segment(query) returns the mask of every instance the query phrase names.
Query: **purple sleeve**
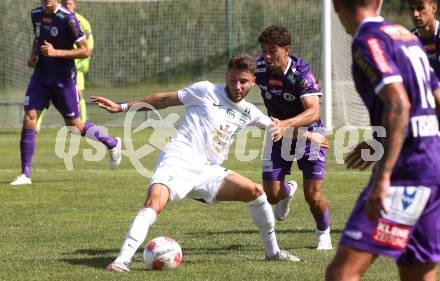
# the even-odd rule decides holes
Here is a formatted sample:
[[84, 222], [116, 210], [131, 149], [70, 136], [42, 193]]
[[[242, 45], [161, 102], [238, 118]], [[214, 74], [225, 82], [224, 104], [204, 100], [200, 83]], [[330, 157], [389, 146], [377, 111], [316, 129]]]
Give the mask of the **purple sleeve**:
[[375, 93], [377, 94], [382, 90], [385, 85], [396, 82], [402, 82], [403, 80], [400, 72], [390, 56], [388, 47], [384, 39], [377, 36], [371, 36], [369, 37], [362, 37], [357, 39], [353, 44], [353, 63], [362, 70], [363, 75], [370, 81], [374, 88]]
[[86, 38], [84, 33], [83, 32], [80, 27], [79, 21], [78, 20], [74, 14], [70, 14], [68, 17], [68, 28], [67, 30], [69, 31], [72, 38], [75, 42], [78, 42]]
[[320, 86], [317, 81], [309, 65], [305, 64], [302, 64], [299, 76], [300, 78], [300, 82], [299, 86], [300, 90], [299, 93], [300, 97], [310, 96], [313, 95], [320, 96], [322, 95]]

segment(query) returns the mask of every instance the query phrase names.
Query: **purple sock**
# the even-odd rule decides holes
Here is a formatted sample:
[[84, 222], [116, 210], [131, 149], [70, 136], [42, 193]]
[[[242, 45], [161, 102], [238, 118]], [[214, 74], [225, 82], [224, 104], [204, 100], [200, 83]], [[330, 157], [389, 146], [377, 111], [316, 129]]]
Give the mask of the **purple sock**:
[[91, 138], [100, 142], [106, 145], [108, 149], [110, 149], [116, 146], [117, 142], [115, 138], [109, 136], [103, 132], [99, 130], [99, 129], [95, 124], [88, 122], [87, 121], [84, 125], [83, 131], [81, 133], [82, 136], [86, 136], [86, 135], [87, 131], [91, 129], [93, 133], [93, 136], [91, 136], [87, 135], [87, 137], [91, 137]]
[[35, 145], [35, 129], [33, 129], [23, 128], [21, 133], [20, 148], [21, 156], [22, 174], [24, 174], [28, 177], [30, 177], [30, 173], [32, 161], [33, 153], [34, 155]]
[[280, 193], [281, 193], [281, 197], [280, 200], [281, 200], [289, 196], [291, 192], [291, 188], [289, 184], [285, 183], [281, 188]]
[[327, 229], [329, 226], [329, 211], [328, 207], [327, 207], [322, 215], [322, 213], [316, 213], [312, 211], [312, 213], [316, 222], [317, 228], [319, 231], [323, 231]]

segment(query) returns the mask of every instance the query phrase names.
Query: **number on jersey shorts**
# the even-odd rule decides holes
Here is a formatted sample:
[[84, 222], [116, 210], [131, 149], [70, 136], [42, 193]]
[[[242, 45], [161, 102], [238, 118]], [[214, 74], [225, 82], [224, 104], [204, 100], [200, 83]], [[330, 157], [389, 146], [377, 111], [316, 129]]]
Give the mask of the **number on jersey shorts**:
[[156, 183], [162, 184], [168, 187], [170, 191], [170, 201], [179, 200], [187, 197], [206, 203], [216, 203], [215, 199], [221, 184], [226, 176], [233, 172], [223, 167], [217, 165], [213, 165], [192, 163], [189, 161], [185, 161], [176, 155], [176, 158], [165, 153], [161, 153], [157, 161], [157, 165], [149, 185], [150, 186]]
[[398, 185], [394, 183], [389, 188], [385, 204], [386, 204], [388, 212], [383, 214], [382, 218], [375, 224], [369, 221], [365, 212], [365, 203], [371, 188], [371, 181], [369, 186], [362, 192], [344, 229], [340, 244], [346, 246], [368, 252], [386, 256], [393, 258], [400, 264], [405, 264], [415, 262], [440, 262], [440, 233], [437, 232], [440, 227], [440, 220], [437, 219], [440, 215], [440, 185], [434, 186], [408, 186]]

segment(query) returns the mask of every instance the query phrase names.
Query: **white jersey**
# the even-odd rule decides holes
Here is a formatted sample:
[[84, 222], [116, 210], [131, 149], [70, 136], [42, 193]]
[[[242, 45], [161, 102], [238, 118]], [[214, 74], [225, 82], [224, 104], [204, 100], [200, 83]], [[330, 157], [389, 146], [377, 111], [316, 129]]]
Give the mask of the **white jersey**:
[[187, 107], [182, 121], [179, 126], [176, 137], [163, 149], [163, 157], [167, 159], [167, 154], [179, 157], [187, 162], [215, 165], [221, 165], [228, 153], [230, 147], [239, 131], [246, 126], [255, 126], [259, 128], [265, 128], [271, 124], [271, 120], [252, 104], [243, 100], [237, 103], [231, 101], [227, 96], [224, 84], [214, 84], [207, 81], [202, 81], [178, 91], [178, 97], [182, 103]]

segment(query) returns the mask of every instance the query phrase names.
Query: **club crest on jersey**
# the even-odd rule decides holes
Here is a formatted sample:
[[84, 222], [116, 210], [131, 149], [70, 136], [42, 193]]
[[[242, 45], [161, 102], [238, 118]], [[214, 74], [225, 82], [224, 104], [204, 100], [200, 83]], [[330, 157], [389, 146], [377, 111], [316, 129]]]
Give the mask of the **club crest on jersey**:
[[290, 102], [295, 100], [296, 98], [293, 94], [287, 93], [283, 93], [283, 96], [285, 100]]
[[52, 27], [50, 30], [50, 34], [54, 37], [58, 36], [59, 32], [57, 27], [53, 26], [55, 27]]

